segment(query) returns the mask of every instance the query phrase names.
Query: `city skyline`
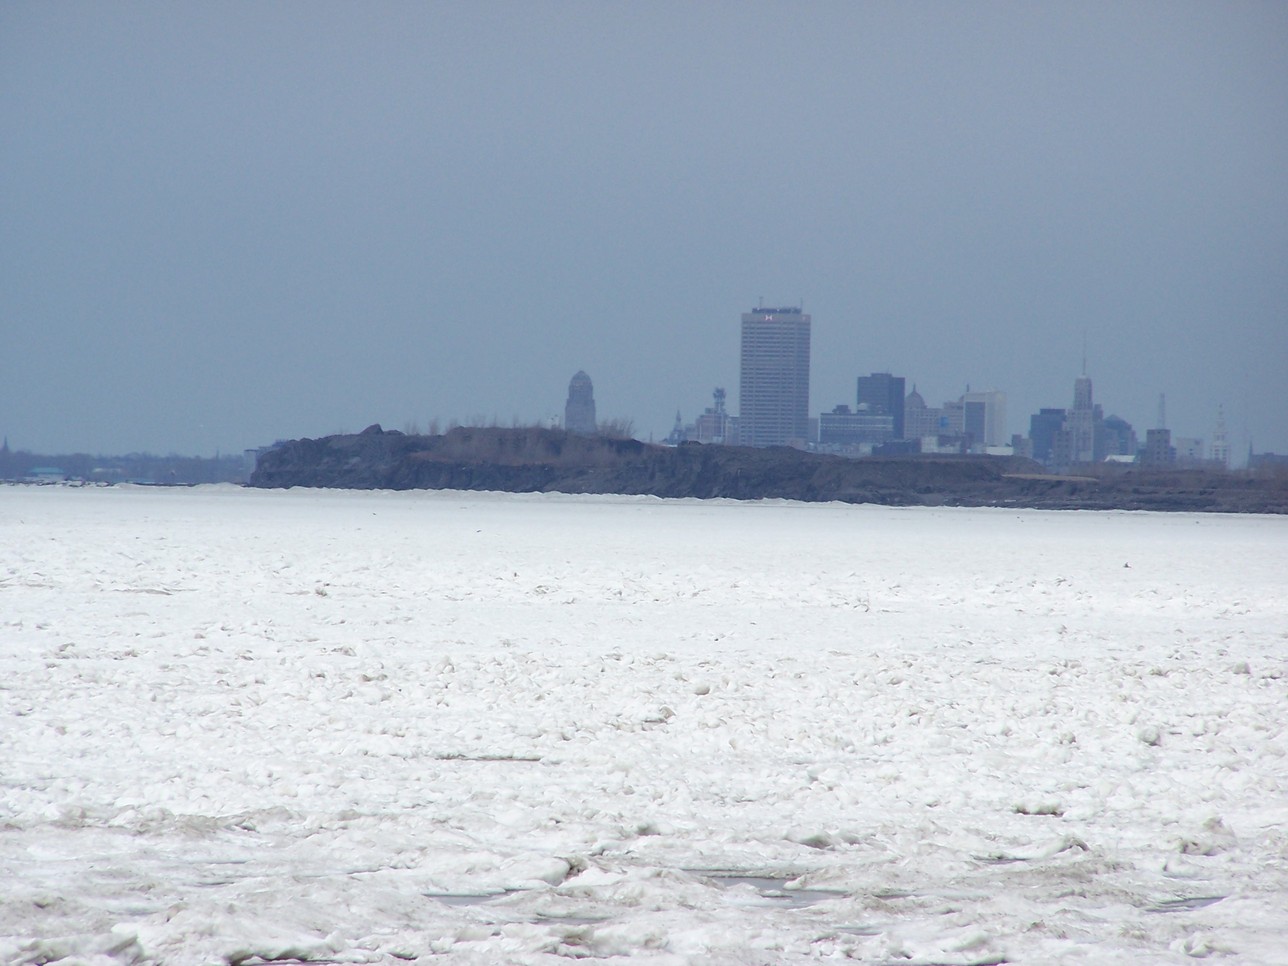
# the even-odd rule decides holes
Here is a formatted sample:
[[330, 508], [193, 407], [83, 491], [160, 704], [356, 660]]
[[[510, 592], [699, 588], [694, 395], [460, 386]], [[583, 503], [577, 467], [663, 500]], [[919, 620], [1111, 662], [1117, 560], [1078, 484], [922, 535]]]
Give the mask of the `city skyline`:
[[[767, 435], [749, 425], [741, 411], [733, 415], [733, 443], [758, 446], [807, 442], [859, 455], [847, 447], [878, 442], [909, 440], [937, 435], [925, 419], [929, 414], [943, 414], [945, 406], [956, 411], [956, 430], [981, 447], [1008, 448], [1014, 439], [1023, 439], [1031, 456], [1036, 431], [1039, 462], [1050, 462], [1051, 435], [1068, 434], [1058, 441], [1059, 453], [1053, 465], [1066, 466], [1100, 461], [1106, 454], [1125, 455], [1136, 450], [1122, 433], [1138, 434], [1142, 444], [1147, 431], [1167, 430], [1154, 441], [1174, 439], [1191, 451], [1182, 454], [1183, 461], [1194, 462], [1212, 458], [1229, 467], [1241, 466], [1253, 447], [1237, 453], [1230, 448], [1223, 404], [1218, 406], [1208, 433], [1183, 426], [1188, 435], [1176, 434], [1166, 418], [1165, 394], [1159, 395], [1156, 419], [1148, 425], [1125, 418], [1093, 400], [1093, 381], [1087, 370], [1087, 348], [1083, 345], [1080, 374], [1074, 378], [1071, 404], [1037, 409], [1010, 417], [1021, 424], [1013, 432], [1008, 416], [1007, 392], [1001, 387], [972, 391], [970, 382], [958, 397], [945, 399], [942, 407], [927, 407], [915, 381], [889, 371], [856, 376], [853, 410], [848, 402], [839, 402], [829, 411], [816, 405], [810, 384], [809, 334], [812, 319], [799, 308], [769, 308], [762, 306], [743, 314], [740, 347], [740, 409], [749, 385], [759, 384], [752, 402], [753, 421], [788, 405], [800, 409], [800, 393], [810, 400], [807, 417], [813, 425], [807, 433], [777, 431]], [[804, 319], [804, 360], [793, 359], [794, 344], [781, 322], [794, 318]], [[904, 432], [905, 402], [915, 400], [916, 431]], [[683, 438], [683, 412], [679, 409], [669, 440]], [[1107, 432], [1120, 444], [1115, 448], [1099, 436]], [[717, 386], [717, 409], [723, 408], [724, 390]], [[698, 435], [690, 437], [707, 441], [698, 425], [688, 424]], [[781, 371], [767, 375], [766, 370], [776, 367]], [[796, 393], [785, 391], [790, 383]]]
[[[771, 379], [761, 392], [760, 409], [772, 414], [774, 407], [789, 399], [794, 413], [789, 431], [772, 418], [763, 440], [756, 430], [741, 429], [738, 439], [720, 441], [752, 446], [781, 445], [792, 441], [817, 442], [817, 428], [800, 430], [804, 423], [815, 423], [827, 414], [827, 404], [816, 406], [810, 384], [812, 317], [797, 307], [777, 308], [760, 307], [742, 315], [738, 411], [730, 413], [736, 425], [748, 426], [742, 411], [742, 397], [748, 385], [757, 383], [757, 375], [748, 382], [747, 363], [764, 367], [770, 356], [794, 356], [798, 375], [785, 381]], [[1045, 414], [1060, 414], [1048, 432], [1055, 432], [1068, 419], [1072, 434], [1068, 462], [1077, 463], [1091, 461], [1093, 379], [1086, 373], [1085, 347], [1081, 373], [1074, 378], [1071, 405], [1042, 406], [1028, 414], [1008, 412], [1007, 393], [1003, 387], [972, 391], [969, 381], [958, 397], [946, 396], [943, 404], [977, 405], [976, 415], [962, 414], [967, 426], [973, 417], [978, 423], [975, 434], [992, 446], [1003, 446], [1012, 436], [1031, 437], [1036, 421]], [[491, 423], [539, 424], [552, 422], [579, 433], [595, 433], [597, 424], [592, 380], [584, 370], [578, 370], [569, 382], [561, 415], [547, 415], [556, 408], [543, 404], [536, 406], [544, 415], [527, 418], [514, 414], [507, 420], [495, 414], [464, 417], [432, 415], [425, 424], [428, 428]], [[1155, 419], [1148, 423], [1126, 418], [1126, 424], [1137, 431], [1143, 453], [1146, 430], [1166, 428], [1172, 437], [1220, 450], [1231, 467], [1240, 466], [1252, 449], [1232, 449], [1221, 403], [1207, 432], [1189, 426], [1175, 427], [1165, 416], [1165, 395], [1160, 393]], [[904, 398], [923, 398], [916, 379], [887, 371], [855, 376], [857, 390], [851, 397], [860, 409], [897, 388], [907, 392], [890, 409], [892, 439], [912, 438], [916, 433], [903, 434], [894, 428], [902, 424]], [[114, 452], [100, 448], [58, 450], [22, 445], [10, 448], [8, 434], [0, 432], [6, 449], [53, 454], [93, 453], [112, 455], [178, 453], [175, 449], [155, 450], [136, 449]], [[785, 319], [803, 323], [804, 337], [765, 339]], [[634, 432], [637, 439], [662, 440], [662, 435], [651, 430], [647, 433]], [[630, 426], [634, 417], [627, 414], [613, 416], [613, 423]], [[401, 424], [413, 432], [421, 431], [420, 420], [408, 419]], [[717, 410], [724, 415], [724, 389], [717, 386]], [[1112, 419], [1125, 419], [1111, 407], [1102, 413]], [[677, 410], [672, 436], [683, 418], [683, 408]], [[988, 397], [1000, 398], [1000, 416], [994, 413], [999, 406]], [[849, 404], [841, 402], [834, 408], [849, 410]], [[267, 444], [261, 441], [247, 450]], [[204, 456], [210, 454], [181, 454], [185, 456]], [[1261, 447], [1257, 452], [1276, 452]], [[1040, 450], [1039, 461], [1047, 460]], [[762, 371], [758, 381], [766, 382]], [[346, 428], [334, 432], [351, 432]]]
[[972, 390], [1006, 390], [1011, 433], [1041, 407], [1063, 407], [1084, 353], [1106, 410], [1149, 428], [1161, 393], [1178, 433], [1208, 438], [1222, 406], [1231, 450], [1288, 451], [1283, 372], [1288, 371], [1288, 107], [1288, 6], [1261, 3], [876, 5], [498, 4], [281, 3], [269, 5], [45, 4], [16, 0], [0, 8], [0, 190], [6, 227], [0, 242], [0, 430], [15, 447], [46, 451], [234, 453], [276, 439], [452, 419], [540, 420], [559, 413], [565, 380], [580, 367], [595, 376], [599, 413], [633, 420], [636, 436], [664, 438], [677, 408], [696, 415], [718, 384], [738, 392], [737, 312], [752, 304], [797, 305], [813, 317], [811, 416], [850, 400], [857, 374], [904, 373], [933, 404]]

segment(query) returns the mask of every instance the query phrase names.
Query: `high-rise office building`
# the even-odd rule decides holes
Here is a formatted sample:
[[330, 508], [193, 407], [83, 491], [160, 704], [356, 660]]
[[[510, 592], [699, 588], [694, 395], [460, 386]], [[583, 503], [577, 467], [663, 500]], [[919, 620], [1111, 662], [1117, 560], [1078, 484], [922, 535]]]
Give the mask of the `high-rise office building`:
[[1073, 411], [1088, 411], [1092, 409], [1093, 401], [1092, 381], [1085, 373], [1075, 379]]
[[794, 441], [806, 441], [809, 436], [809, 386], [811, 317], [799, 308], [756, 309], [742, 315], [741, 326], [739, 443], [754, 446], [782, 445]]
[[1067, 410], [1056, 408], [1042, 408], [1039, 412], [1030, 416], [1030, 435], [1033, 459], [1046, 464], [1055, 464], [1058, 450], [1068, 450], [1067, 440], [1062, 446], [1057, 446], [1057, 437], [1063, 430], [1067, 414]]
[[1223, 412], [1223, 407], [1218, 407], [1218, 412], [1216, 426], [1213, 435], [1210, 453], [1210, 460], [1222, 468], [1228, 468], [1230, 461], [1230, 450]]
[[1006, 396], [1003, 391], [966, 392], [961, 399], [963, 410], [963, 433], [969, 436], [972, 446], [983, 447], [1004, 445], [1007, 439], [1006, 408]]
[[1095, 414], [1092, 399], [1092, 380], [1084, 374], [1075, 379], [1073, 408], [1067, 412], [1066, 427], [1071, 434], [1071, 443], [1070, 462], [1076, 464], [1095, 462]]
[[905, 379], [886, 372], [857, 377], [857, 403], [859, 411], [864, 411], [875, 414], [890, 415], [893, 419], [893, 439], [905, 439]]

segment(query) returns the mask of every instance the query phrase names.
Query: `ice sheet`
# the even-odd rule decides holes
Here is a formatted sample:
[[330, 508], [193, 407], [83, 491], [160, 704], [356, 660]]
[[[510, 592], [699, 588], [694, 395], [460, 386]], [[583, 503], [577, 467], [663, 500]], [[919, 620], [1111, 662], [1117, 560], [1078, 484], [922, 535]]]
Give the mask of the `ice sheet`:
[[493, 962], [796, 963], [843, 957], [878, 963], [1170, 963], [1210, 954], [1248, 963], [1284, 962], [1288, 939], [1288, 521], [1277, 517], [931, 509], [535, 495], [0, 486], [0, 962]]

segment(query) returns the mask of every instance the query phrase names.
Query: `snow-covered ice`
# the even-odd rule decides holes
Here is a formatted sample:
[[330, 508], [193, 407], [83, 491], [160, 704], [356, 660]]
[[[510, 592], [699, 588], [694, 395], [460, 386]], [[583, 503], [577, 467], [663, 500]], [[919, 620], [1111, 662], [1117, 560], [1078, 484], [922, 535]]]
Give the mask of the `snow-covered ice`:
[[798, 963], [845, 958], [876, 963], [1177, 963], [1204, 956], [1244, 963], [1288, 963], [1288, 518], [938, 509], [493, 494], [0, 486], [0, 962], [20, 963], [464, 962]]

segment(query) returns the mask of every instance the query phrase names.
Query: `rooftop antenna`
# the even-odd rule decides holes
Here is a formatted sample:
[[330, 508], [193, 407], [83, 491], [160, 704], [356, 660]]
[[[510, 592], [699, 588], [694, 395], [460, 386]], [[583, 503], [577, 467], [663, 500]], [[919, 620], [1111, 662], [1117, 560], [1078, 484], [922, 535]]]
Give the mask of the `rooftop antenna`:
[[1165, 393], [1160, 393], [1159, 397], [1157, 417], [1157, 429], [1166, 429], [1166, 414]]
[[1082, 363], [1082, 375], [1085, 377], [1087, 373], [1087, 337], [1084, 329], [1083, 340]]

